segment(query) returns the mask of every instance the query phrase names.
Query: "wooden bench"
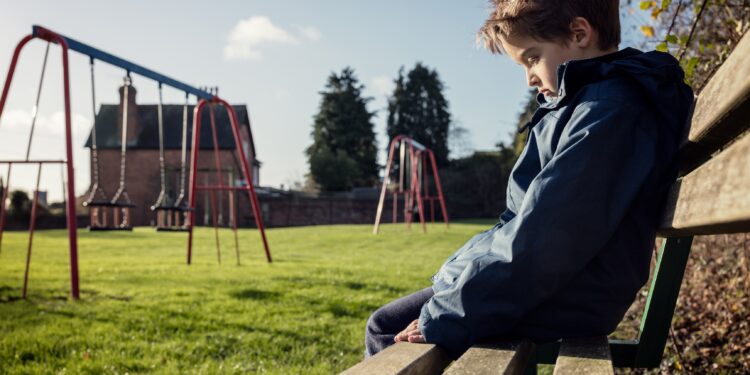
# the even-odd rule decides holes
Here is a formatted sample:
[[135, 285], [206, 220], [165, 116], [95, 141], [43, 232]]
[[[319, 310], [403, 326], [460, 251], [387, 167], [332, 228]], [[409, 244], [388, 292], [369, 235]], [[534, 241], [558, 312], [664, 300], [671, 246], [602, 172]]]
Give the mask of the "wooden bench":
[[613, 367], [654, 368], [660, 365], [694, 235], [750, 232], [750, 131], [750, 51], [750, 33], [742, 38], [733, 52], [710, 80], [696, 100], [687, 138], [680, 150], [680, 176], [672, 187], [658, 235], [665, 238], [660, 248], [637, 340], [609, 340], [605, 337], [563, 340], [536, 346], [527, 341], [483, 343], [475, 345], [452, 364], [444, 351], [435, 345], [399, 343], [345, 371], [344, 374], [506, 374], [535, 373], [537, 364], [555, 364], [555, 374], [577, 374], [581, 373], [612, 374]]

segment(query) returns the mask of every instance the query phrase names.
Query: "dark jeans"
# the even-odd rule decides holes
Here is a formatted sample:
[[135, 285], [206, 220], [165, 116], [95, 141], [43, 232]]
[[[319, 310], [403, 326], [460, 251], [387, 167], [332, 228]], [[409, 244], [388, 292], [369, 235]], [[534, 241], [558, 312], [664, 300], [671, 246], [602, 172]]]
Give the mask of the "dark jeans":
[[419, 317], [421, 308], [434, 294], [432, 288], [428, 287], [419, 291], [391, 302], [381, 307], [372, 314], [367, 322], [365, 337], [365, 358], [369, 357], [381, 351], [387, 347], [393, 344], [395, 335], [402, 331], [410, 323]]

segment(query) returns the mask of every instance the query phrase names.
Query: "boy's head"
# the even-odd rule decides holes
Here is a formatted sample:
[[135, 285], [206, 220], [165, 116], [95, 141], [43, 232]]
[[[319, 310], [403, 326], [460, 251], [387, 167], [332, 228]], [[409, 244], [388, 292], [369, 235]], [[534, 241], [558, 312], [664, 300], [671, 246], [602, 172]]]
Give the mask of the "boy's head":
[[504, 53], [526, 69], [527, 84], [547, 96], [556, 96], [557, 90], [556, 70], [558, 65], [568, 61], [597, 57], [617, 50], [620, 40], [619, 0], [491, 0], [494, 10], [480, 31], [480, 38], [484, 41], [484, 45], [493, 53]]

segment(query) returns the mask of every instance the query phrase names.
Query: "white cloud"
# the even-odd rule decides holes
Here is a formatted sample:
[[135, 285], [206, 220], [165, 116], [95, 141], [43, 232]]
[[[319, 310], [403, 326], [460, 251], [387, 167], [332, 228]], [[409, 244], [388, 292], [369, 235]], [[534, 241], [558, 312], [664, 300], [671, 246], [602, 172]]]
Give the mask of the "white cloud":
[[299, 27], [300, 33], [306, 38], [312, 41], [317, 41], [321, 39], [322, 37], [322, 33], [317, 28], [310, 26], [308, 27]]
[[224, 60], [260, 60], [263, 56], [260, 46], [266, 44], [278, 43], [285, 44], [293, 44], [298, 43], [298, 39], [285, 30], [273, 24], [269, 18], [262, 16], [255, 16], [239, 21], [229, 34], [227, 42], [224, 48]]
[[395, 85], [392, 78], [388, 76], [382, 75], [384, 76], [377, 76], [372, 79], [372, 86], [374, 90], [378, 96], [386, 96], [391, 95]]
[[[65, 116], [64, 111], [56, 111], [50, 114], [44, 114], [40, 113], [37, 117], [34, 131], [36, 136], [44, 137], [57, 136], [61, 136], [65, 134]], [[6, 127], [13, 132], [24, 132], [29, 133], [33, 114], [29, 111], [14, 109], [3, 114], [1, 127]], [[79, 138], [81, 133], [87, 135], [91, 125], [91, 119], [85, 116], [77, 113], [71, 113], [72, 130]]]

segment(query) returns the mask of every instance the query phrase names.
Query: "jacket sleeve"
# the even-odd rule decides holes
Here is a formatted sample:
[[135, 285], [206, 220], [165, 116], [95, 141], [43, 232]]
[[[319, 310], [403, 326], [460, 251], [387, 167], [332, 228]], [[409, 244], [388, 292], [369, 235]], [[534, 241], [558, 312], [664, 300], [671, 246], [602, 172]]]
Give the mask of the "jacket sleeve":
[[[656, 130], [639, 125], [639, 113], [616, 101], [581, 102], [576, 108], [562, 131], [552, 158], [532, 181], [514, 218], [494, 233], [491, 246], [486, 253], [470, 261], [452, 284], [439, 290], [422, 308], [419, 320], [419, 326], [427, 342], [438, 344], [457, 356], [479, 338], [506, 333], [528, 312], [562, 287], [586, 266], [614, 233], [653, 167], [656, 148]], [[645, 121], [648, 126], [658, 125], [653, 121]]]

